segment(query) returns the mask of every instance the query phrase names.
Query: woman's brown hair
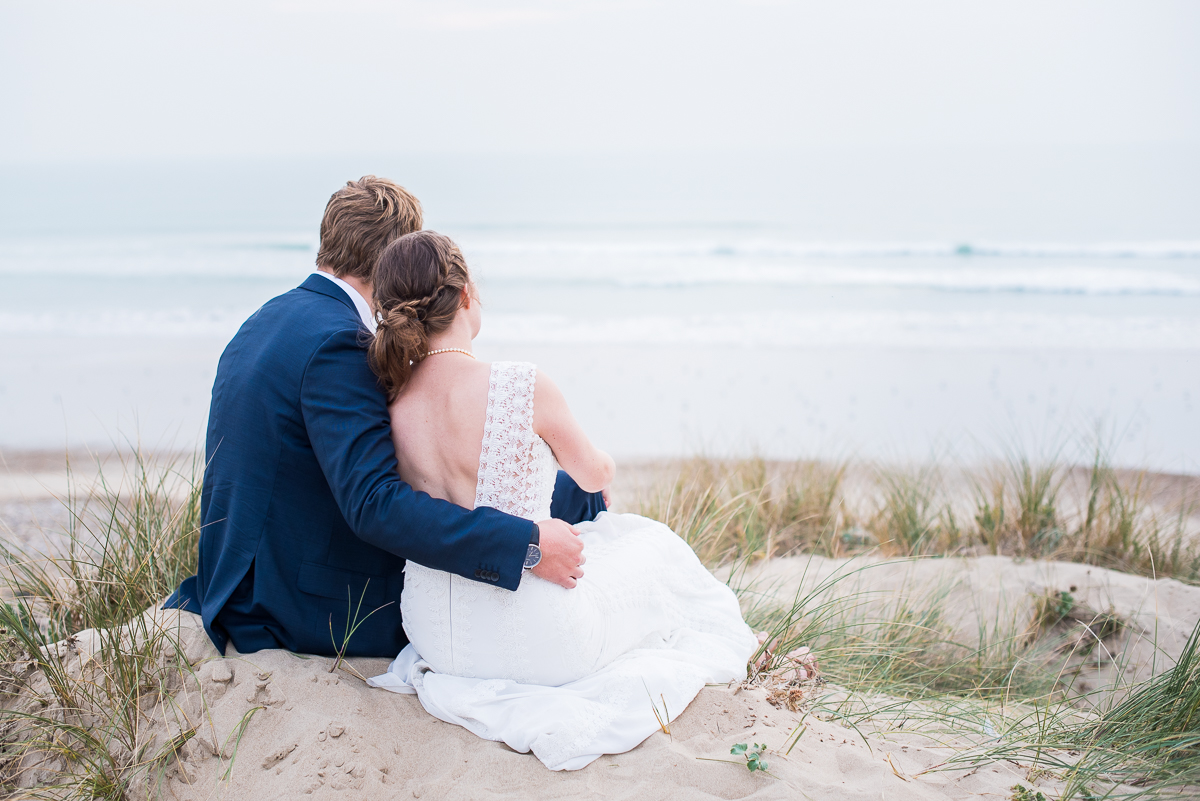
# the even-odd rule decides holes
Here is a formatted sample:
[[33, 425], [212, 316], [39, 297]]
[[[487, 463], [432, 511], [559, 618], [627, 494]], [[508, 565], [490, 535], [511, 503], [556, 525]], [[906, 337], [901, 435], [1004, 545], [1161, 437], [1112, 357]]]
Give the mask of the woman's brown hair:
[[462, 305], [464, 291], [470, 291], [471, 281], [463, 254], [450, 238], [427, 229], [407, 234], [392, 242], [384, 251], [375, 266], [372, 291], [379, 318], [378, 329], [368, 351], [369, 364], [382, 383], [391, 402], [410, 378], [413, 366], [422, 361], [427, 353], [429, 337], [445, 331], [451, 324]]

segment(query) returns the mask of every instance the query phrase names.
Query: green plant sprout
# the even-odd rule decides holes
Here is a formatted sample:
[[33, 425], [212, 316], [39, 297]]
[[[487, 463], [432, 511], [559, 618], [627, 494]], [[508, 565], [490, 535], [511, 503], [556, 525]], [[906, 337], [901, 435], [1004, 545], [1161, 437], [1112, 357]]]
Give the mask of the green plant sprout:
[[[752, 747], [744, 743], [737, 743], [731, 747], [730, 754], [737, 756], [744, 756], [746, 766], [750, 772], [760, 771], [767, 772], [769, 766], [767, 760], [763, 757], [767, 749], [767, 745], [754, 743]], [[743, 764], [734, 760], [704, 757], [696, 757], [696, 760], [726, 762], [732, 764]]]
[[1029, 789], [1019, 783], [1010, 788], [1012, 790], [1011, 801], [1047, 801], [1046, 797], [1042, 792]]
[[746, 760], [746, 766], [750, 772], [759, 771], [767, 771], [769, 766], [763, 755], [768, 747], [764, 744], [759, 744], [755, 743], [751, 749], [746, 743], [739, 743], [732, 746], [730, 753], [733, 755], [744, 755]]

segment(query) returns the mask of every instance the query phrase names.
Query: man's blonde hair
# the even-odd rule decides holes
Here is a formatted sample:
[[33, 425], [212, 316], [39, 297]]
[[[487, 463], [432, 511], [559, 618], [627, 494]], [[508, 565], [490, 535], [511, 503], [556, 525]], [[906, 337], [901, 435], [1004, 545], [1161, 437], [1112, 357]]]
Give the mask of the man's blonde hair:
[[327, 205], [320, 227], [320, 246], [315, 263], [339, 277], [352, 276], [368, 282], [372, 282], [375, 263], [390, 243], [404, 235], [421, 229], [423, 222], [422, 208], [416, 197], [394, 182], [370, 174], [350, 182], [332, 195]]

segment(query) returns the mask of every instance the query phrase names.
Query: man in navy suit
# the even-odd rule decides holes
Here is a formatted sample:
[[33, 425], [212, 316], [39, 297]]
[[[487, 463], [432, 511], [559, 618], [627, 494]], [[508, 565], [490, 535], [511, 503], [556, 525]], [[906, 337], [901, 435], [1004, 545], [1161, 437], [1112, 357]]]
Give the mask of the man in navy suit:
[[208, 422], [197, 575], [185, 580], [164, 606], [197, 612], [219, 652], [230, 640], [242, 654], [270, 647], [327, 655], [342, 649], [348, 628], [361, 621], [345, 648], [345, 655], [394, 656], [407, 644], [399, 606], [405, 559], [515, 591], [531, 544], [538, 543], [543, 557], [533, 570], [539, 576], [571, 589], [582, 575], [582, 546], [571, 524], [590, 519], [605, 507], [601, 495], [584, 493], [563, 473], [558, 474], [551, 519], [535, 523], [488, 508], [469, 510], [413, 490], [398, 477], [386, 399], [365, 357], [373, 325], [371, 278], [375, 260], [391, 241], [423, 226], [418, 200], [391, 181], [368, 175], [333, 194], [322, 219], [318, 270], [297, 288], [268, 302], [246, 321], [220, 357]]

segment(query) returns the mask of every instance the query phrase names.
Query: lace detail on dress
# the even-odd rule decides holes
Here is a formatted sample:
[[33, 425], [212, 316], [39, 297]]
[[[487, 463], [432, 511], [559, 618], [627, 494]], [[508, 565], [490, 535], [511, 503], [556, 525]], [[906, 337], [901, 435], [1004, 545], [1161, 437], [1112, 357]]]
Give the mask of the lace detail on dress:
[[[522, 362], [495, 362], [491, 368], [485, 424], [478, 474], [475, 506], [487, 506], [534, 521], [548, 519], [557, 467], [551, 448], [534, 432], [533, 424], [536, 365]], [[525, 618], [514, 593], [491, 589], [491, 599], [500, 609], [499, 655], [509, 674], [523, 678], [531, 674]], [[471, 653], [471, 628], [460, 624], [454, 638], [461, 654]], [[473, 675], [473, 659], [456, 659], [456, 668], [465, 671], [458, 675]]]
[[[491, 368], [484, 432], [478, 473], [475, 506], [487, 506], [530, 520], [543, 519], [539, 516], [548, 510], [549, 504], [544, 482], [544, 470], [538, 469], [545, 460], [545, 454], [538, 453], [535, 460], [535, 442], [539, 442], [548, 454], [549, 448], [535, 435], [533, 427], [534, 391], [536, 376], [536, 365], [523, 362], [494, 362]], [[552, 453], [548, 459], [553, 464]]]

